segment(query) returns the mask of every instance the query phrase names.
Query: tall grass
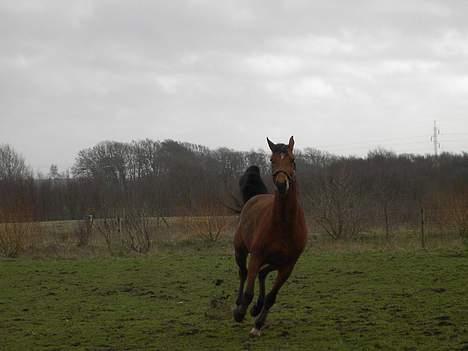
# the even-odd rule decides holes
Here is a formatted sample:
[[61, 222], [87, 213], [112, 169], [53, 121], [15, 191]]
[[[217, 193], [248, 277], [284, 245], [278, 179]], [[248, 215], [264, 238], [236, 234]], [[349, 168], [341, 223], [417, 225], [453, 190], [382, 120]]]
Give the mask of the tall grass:
[[[0, 225], [0, 257], [14, 257], [25, 255], [39, 257], [70, 257], [149, 254], [168, 248], [175, 250], [190, 246], [202, 248], [215, 244], [231, 252], [231, 241], [237, 225], [238, 216], [190, 216], [161, 218], [145, 216], [141, 213], [127, 214], [125, 218], [116, 217], [98, 218], [91, 222], [87, 219], [74, 221], [32, 222], [3, 221]], [[393, 226], [389, 236], [382, 227], [369, 228], [348, 239], [334, 240], [315, 223], [310, 219], [309, 226], [309, 241], [308, 250], [315, 252], [338, 252], [347, 251], [358, 252], [388, 250], [393, 251], [421, 249], [420, 230], [417, 223]], [[426, 231], [426, 250], [444, 248], [464, 248], [468, 243], [461, 234], [458, 227], [448, 220], [428, 220]]]
[[28, 211], [22, 210], [15, 210], [8, 213], [4, 212], [0, 213], [0, 256], [3, 257], [13, 258], [18, 256], [24, 252], [28, 247], [32, 245], [34, 235], [38, 230], [37, 224], [30, 221], [31, 216], [29, 215]]

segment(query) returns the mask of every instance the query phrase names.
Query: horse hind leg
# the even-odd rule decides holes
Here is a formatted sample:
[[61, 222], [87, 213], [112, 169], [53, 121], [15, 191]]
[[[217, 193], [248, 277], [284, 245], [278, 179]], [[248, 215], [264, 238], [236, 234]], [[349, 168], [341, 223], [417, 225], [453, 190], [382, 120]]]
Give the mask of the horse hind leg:
[[263, 267], [260, 271], [258, 275], [259, 285], [259, 296], [256, 303], [252, 307], [250, 311], [251, 316], [255, 317], [260, 313], [263, 308], [265, 295], [265, 284], [266, 278], [268, 274], [276, 269], [278, 269], [273, 265], [270, 265]]

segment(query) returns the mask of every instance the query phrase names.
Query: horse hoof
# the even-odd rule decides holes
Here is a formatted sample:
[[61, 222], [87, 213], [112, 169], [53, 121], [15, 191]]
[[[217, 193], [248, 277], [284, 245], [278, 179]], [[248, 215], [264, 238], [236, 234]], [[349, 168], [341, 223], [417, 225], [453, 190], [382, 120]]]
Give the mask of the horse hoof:
[[252, 329], [249, 334], [251, 335], [249, 336], [258, 337], [261, 335], [261, 330], [258, 329], [254, 327], [253, 329], [252, 327]]
[[263, 306], [258, 306], [256, 303], [255, 306], [254, 304], [250, 310], [250, 313], [252, 317], [254, 317], [258, 316], [261, 311]]
[[245, 314], [242, 314], [236, 307], [233, 311], [233, 317], [235, 321], [240, 323], [241, 322], [243, 321]]

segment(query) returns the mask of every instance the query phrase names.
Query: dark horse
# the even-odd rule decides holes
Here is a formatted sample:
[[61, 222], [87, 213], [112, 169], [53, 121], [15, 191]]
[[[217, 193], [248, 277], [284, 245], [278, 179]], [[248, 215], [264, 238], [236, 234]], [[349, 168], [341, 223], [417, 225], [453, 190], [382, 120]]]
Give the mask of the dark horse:
[[251, 197], [261, 194], [265, 194], [268, 193], [267, 187], [265, 185], [260, 175], [260, 171], [258, 166], [253, 165], [247, 168], [247, 169], [240, 179], [239, 184], [241, 191], [243, 201], [244, 205]]
[[[272, 152], [271, 161], [273, 181], [276, 188], [274, 194], [264, 194], [266, 187], [259, 185], [260, 174], [250, 176], [252, 182], [250, 187], [245, 184], [240, 184], [244, 199], [248, 200], [242, 209], [239, 224], [234, 239], [235, 257], [239, 270], [240, 284], [236, 307], [233, 312], [234, 319], [238, 322], [242, 321], [253, 298], [255, 280], [258, 274], [259, 284], [259, 294], [257, 302], [251, 309], [251, 315], [256, 317], [255, 326], [251, 331], [251, 335], [259, 336], [269, 311], [275, 302], [278, 292], [290, 275], [299, 257], [303, 251], [307, 240], [307, 230], [303, 210], [298, 201], [298, 195], [295, 171], [295, 164], [293, 152], [294, 140], [291, 136], [288, 145], [282, 144], [275, 144], [267, 138], [268, 144]], [[278, 271], [276, 279], [270, 292], [265, 297], [265, 279], [269, 272]], [[248, 267], [246, 263], [249, 252], [250, 256]], [[258, 196], [251, 189], [258, 189]], [[244, 189], [250, 190], [249, 195]], [[244, 291], [245, 281], [247, 283]]]

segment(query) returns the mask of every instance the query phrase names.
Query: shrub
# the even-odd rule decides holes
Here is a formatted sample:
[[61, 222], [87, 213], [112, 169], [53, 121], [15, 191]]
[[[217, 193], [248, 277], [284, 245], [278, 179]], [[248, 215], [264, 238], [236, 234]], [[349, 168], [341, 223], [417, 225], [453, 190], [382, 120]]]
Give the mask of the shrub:
[[24, 251], [27, 242], [29, 241], [27, 237], [29, 236], [30, 230], [30, 225], [27, 223], [0, 223], [0, 256], [12, 258], [17, 257], [20, 253]]

